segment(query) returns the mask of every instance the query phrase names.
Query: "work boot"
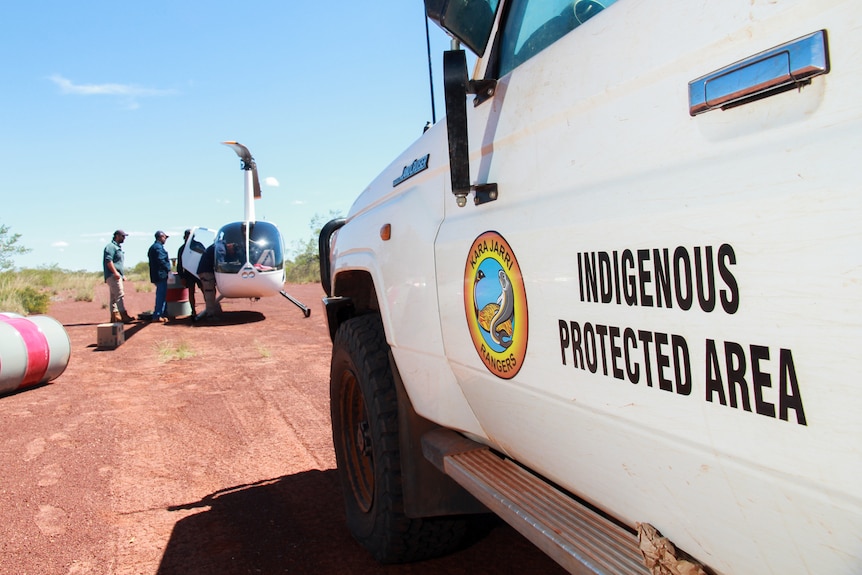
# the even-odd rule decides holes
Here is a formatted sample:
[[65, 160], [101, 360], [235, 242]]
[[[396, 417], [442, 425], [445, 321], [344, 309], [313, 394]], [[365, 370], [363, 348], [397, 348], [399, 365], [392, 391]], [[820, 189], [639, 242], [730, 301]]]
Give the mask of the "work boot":
[[121, 312], [112, 311], [111, 314], [110, 319], [110, 323], [122, 323], [123, 319], [120, 313]]
[[131, 316], [125, 311], [121, 311], [121, 319], [122, 323], [126, 324], [130, 324], [135, 322], [135, 319]]

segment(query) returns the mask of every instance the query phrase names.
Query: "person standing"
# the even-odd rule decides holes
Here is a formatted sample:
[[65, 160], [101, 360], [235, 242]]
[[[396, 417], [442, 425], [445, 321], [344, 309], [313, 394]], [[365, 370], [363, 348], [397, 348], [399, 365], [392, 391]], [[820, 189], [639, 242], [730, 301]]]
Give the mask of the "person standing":
[[203, 290], [199, 279], [192, 273], [184, 268], [182, 258], [191, 230], [187, 229], [184, 233], [183, 242], [178, 251], [176, 261], [177, 273], [183, 284], [188, 290], [188, 295], [192, 318], [196, 318], [196, 286]]
[[114, 232], [112, 241], [106, 245], [103, 251], [103, 272], [105, 281], [108, 285], [110, 301], [109, 307], [110, 311], [110, 323], [121, 322], [127, 324], [133, 323], [134, 319], [128, 313], [125, 307], [124, 296], [124, 281], [125, 277], [124, 264], [124, 253], [121, 246], [128, 234], [119, 228]]
[[216, 297], [215, 264], [215, 244], [211, 244], [205, 251], [200, 260], [197, 271], [200, 279], [206, 307], [204, 318], [216, 318], [221, 314], [222, 310], [220, 305]]
[[171, 261], [164, 245], [169, 236], [164, 232], [160, 230], [155, 233], [155, 241], [149, 249], [148, 254], [150, 277], [151, 282], [156, 286], [155, 295], [155, 304], [152, 316], [151, 321], [164, 323], [168, 321], [165, 315], [168, 277], [171, 270]]

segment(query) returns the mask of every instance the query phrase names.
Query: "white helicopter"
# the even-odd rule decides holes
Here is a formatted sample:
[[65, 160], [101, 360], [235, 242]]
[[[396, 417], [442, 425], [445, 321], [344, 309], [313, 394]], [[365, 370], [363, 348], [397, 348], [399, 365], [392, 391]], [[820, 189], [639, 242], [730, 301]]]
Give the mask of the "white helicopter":
[[214, 244], [216, 286], [219, 293], [218, 299], [227, 298], [249, 298], [254, 299], [275, 295], [282, 295], [300, 308], [305, 317], [310, 317], [311, 310], [284, 291], [285, 274], [283, 237], [275, 225], [266, 221], [255, 221], [254, 200], [261, 198], [261, 193], [256, 164], [249, 150], [243, 145], [234, 141], [221, 142], [232, 148], [241, 159], [241, 168], [244, 174], [244, 220], [223, 225], [217, 232], [203, 227], [192, 228], [182, 254], [183, 267], [197, 277], [197, 269], [202, 256], [208, 246]]

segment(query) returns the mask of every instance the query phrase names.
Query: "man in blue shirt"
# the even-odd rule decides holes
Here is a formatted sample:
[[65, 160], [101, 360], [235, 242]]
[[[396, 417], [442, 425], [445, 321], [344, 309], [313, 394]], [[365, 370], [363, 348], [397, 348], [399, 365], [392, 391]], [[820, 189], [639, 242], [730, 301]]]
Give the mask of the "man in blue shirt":
[[121, 246], [128, 234], [119, 229], [114, 232], [112, 241], [103, 249], [103, 270], [105, 281], [109, 286], [110, 302], [109, 306], [110, 314], [110, 323], [122, 322], [128, 324], [135, 321], [126, 310], [124, 300], [124, 281], [125, 277], [124, 266], [124, 253]]
[[167, 282], [169, 274], [171, 270], [171, 262], [167, 251], [164, 245], [169, 236], [164, 232], [160, 230], [155, 233], [155, 241], [149, 249], [148, 254], [150, 277], [151, 282], [156, 285], [155, 296], [155, 304], [152, 316], [151, 321], [163, 323], [167, 322], [165, 315], [166, 308]]

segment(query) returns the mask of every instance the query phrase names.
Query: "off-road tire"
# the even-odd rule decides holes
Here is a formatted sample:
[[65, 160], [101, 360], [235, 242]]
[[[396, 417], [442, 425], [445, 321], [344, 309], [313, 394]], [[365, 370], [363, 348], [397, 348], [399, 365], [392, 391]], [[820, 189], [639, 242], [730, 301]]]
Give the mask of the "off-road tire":
[[371, 314], [352, 318], [339, 327], [333, 345], [330, 386], [331, 417], [336, 458], [346, 505], [347, 526], [354, 538], [382, 563], [399, 563], [423, 560], [449, 553], [461, 547], [468, 530], [468, 520], [464, 517], [408, 518], [403, 511], [402, 482], [400, 459], [397, 395], [382, 323], [379, 316]]

